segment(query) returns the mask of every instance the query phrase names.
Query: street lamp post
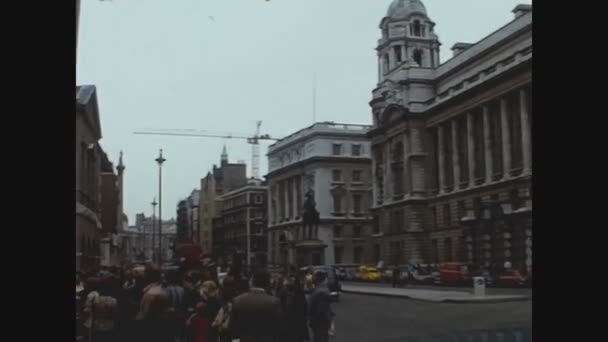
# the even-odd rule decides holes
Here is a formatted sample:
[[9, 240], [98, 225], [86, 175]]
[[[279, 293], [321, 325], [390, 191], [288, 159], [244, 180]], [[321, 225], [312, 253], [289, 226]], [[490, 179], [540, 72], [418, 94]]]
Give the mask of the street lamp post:
[[150, 204], [153, 206], [152, 225], [152, 242], [150, 250], [151, 252], [151, 257], [153, 263], [155, 259], [155, 226], [156, 206], [158, 203], [157, 204], [156, 199], [154, 196], [153, 202]]
[[160, 148], [159, 157], [155, 159], [159, 166], [159, 203], [158, 201], [159, 209], [159, 248], [158, 265], [160, 268], [162, 261], [162, 165], [166, 160], [162, 154], [162, 150]]

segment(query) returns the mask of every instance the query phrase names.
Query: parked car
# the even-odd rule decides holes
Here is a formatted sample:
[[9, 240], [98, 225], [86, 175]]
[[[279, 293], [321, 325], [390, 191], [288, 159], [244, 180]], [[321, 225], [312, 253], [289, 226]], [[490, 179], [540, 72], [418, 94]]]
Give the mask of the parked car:
[[458, 262], [449, 262], [445, 263], [442, 263], [439, 268], [439, 275], [441, 284], [450, 285], [457, 285], [470, 284], [472, 281], [472, 275], [467, 264]]
[[378, 281], [382, 279], [382, 276], [376, 267], [372, 266], [363, 265], [361, 266], [360, 266], [358, 271], [359, 277], [361, 280], [366, 281]]
[[514, 270], [505, 270], [498, 278], [498, 285], [506, 287], [523, 287], [527, 285], [527, 277], [517, 270]]
[[412, 272], [410, 269], [409, 276], [409, 280], [416, 283], [425, 284], [433, 284], [434, 280], [430, 266], [431, 265], [424, 264], [415, 266]]

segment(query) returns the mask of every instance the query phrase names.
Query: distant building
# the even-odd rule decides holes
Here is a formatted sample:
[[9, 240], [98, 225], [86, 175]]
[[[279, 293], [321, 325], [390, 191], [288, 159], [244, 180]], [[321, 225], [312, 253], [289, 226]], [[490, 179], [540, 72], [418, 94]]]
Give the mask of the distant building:
[[214, 164], [212, 172], [209, 172], [201, 181], [201, 187], [199, 197], [199, 239], [203, 254], [211, 254], [213, 250], [213, 219], [221, 216], [221, 201], [220, 196], [225, 193], [242, 186], [246, 184], [246, 164], [234, 163], [229, 163], [226, 147], [224, 146], [221, 156], [221, 163], [219, 168]]
[[247, 185], [231, 191], [221, 196], [222, 206], [221, 215], [214, 220], [213, 229], [214, 240], [213, 245], [213, 253], [220, 263], [229, 260], [232, 255], [239, 253], [245, 256], [245, 260], [249, 260], [249, 265], [263, 266], [267, 264], [265, 230], [267, 222], [267, 188], [261, 180], [250, 179]]
[[439, 58], [439, 38], [424, 5], [418, 0], [394, 0], [380, 24], [382, 35], [377, 47], [379, 80], [370, 103], [373, 114], [373, 129], [368, 133], [372, 140], [374, 185], [375, 248], [388, 265], [412, 261], [423, 262], [463, 261], [485, 267], [510, 261], [514, 267], [530, 270], [532, 265], [531, 136], [532, 108], [531, 104], [532, 64], [532, 5], [518, 5], [514, 10], [514, 19], [476, 43], [458, 43], [453, 45], [453, 57], [440, 65]]
[[[303, 129], [271, 145], [268, 151], [269, 171], [266, 177], [269, 189], [269, 210], [267, 235], [268, 243], [268, 259], [271, 264], [291, 264], [306, 265], [313, 264], [360, 263], [374, 261], [373, 251], [369, 243], [372, 232], [371, 219], [368, 209], [371, 205], [371, 173], [370, 142], [366, 135], [370, 127], [363, 125], [340, 124], [328, 122], [322, 122]], [[302, 227], [302, 220], [304, 197], [308, 191], [313, 191], [316, 208], [319, 213], [321, 222], [312, 240], [305, 236]]]
[[200, 244], [200, 219], [199, 221], [200, 209], [199, 207], [200, 203], [200, 190], [195, 188], [187, 199], [187, 208], [188, 226], [188, 230], [189, 234], [188, 237], [188, 241], [193, 241], [198, 244]]
[[[139, 262], [152, 261], [153, 250], [158, 253], [159, 242], [158, 217], [148, 217], [141, 213], [136, 215], [136, 220], [135, 225], [129, 227], [120, 234], [121, 244], [125, 252], [125, 261], [132, 262]], [[163, 220], [162, 239], [162, 253], [163, 261], [169, 261], [173, 259], [174, 255], [173, 248], [177, 241], [177, 222], [174, 218], [167, 220]]]

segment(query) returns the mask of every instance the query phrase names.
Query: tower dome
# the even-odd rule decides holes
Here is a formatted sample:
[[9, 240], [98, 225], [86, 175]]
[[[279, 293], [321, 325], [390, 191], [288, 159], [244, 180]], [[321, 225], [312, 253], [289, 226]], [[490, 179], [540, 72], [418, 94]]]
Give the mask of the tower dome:
[[412, 14], [417, 13], [422, 15], [427, 16], [426, 8], [423, 3], [419, 0], [394, 0], [389, 7], [386, 17], [393, 19], [403, 19], [407, 18]]

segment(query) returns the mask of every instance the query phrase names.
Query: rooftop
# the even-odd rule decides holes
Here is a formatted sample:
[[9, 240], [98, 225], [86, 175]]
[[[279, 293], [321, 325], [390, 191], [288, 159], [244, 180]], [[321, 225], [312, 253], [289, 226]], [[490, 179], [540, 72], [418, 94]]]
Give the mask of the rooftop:
[[313, 134], [334, 135], [354, 135], [352, 134], [364, 136], [371, 129], [371, 125], [353, 124], [329, 122], [317, 122], [290, 135], [277, 141], [269, 146], [269, 153], [275, 150], [290, 144], [296, 141]]

